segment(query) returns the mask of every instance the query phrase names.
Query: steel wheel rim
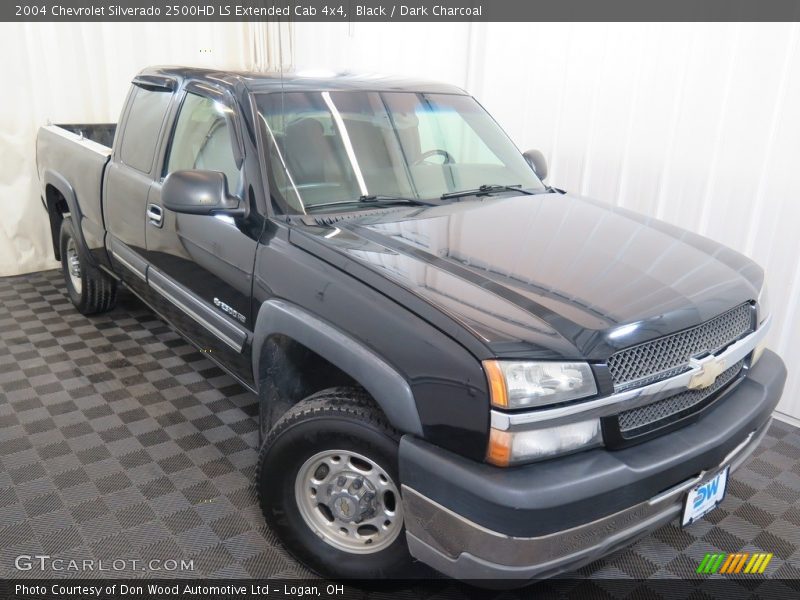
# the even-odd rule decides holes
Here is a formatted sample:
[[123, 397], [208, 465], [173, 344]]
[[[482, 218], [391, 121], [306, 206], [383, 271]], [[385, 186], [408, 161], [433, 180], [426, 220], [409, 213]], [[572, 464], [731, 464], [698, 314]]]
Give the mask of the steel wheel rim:
[[69, 276], [71, 284], [75, 291], [80, 295], [82, 291], [82, 283], [80, 261], [75, 243], [73, 238], [68, 238], [66, 250], [66, 260], [67, 272]]
[[311, 530], [325, 542], [343, 551], [355, 554], [371, 554], [382, 550], [392, 544], [402, 531], [403, 519], [401, 499], [397, 487], [387, 472], [374, 461], [355, 452], [344, 450], [328, 450], [316, 454], [305, 461], [298, 471], [295, 483], [295, 497], [301, 515]]

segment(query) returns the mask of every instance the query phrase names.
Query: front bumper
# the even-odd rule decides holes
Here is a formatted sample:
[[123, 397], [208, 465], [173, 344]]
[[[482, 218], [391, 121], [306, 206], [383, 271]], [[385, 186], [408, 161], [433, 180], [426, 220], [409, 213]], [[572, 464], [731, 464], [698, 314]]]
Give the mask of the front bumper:
[[730, 395], [686, 427], [632, 447], [616, 451], [598, 449], [522, 467], [502, 469], [469, 461], [406, 435], [400, 447], [400, 470], [408, 544], [412, 555], [446, 575], [465, 580], [530, 579], [550, 577], [579, 567], [632, 542], [680, 515], [686, 492], [727, 464], [734, 470], [750, 456], [766, 433], [787, 374], [779, 356], [767, 350], [757, 365]]

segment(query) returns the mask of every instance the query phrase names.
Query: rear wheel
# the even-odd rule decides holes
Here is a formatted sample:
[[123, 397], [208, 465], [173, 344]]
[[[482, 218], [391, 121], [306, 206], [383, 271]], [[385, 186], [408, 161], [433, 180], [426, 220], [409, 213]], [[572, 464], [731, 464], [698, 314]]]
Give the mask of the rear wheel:
[[78, 241], [72, 220], [68, 217], [62, 221], [60, 236], [60, 249], [62, 264], [62, 271], [70, 300], [81, 313], [85, 315], [93, 314], [110, 310], [115, 305], [117, 282], [89, 262]]
[[261, 449], [258, 466], [258, 487], [261, 506], [267, 521], [286, 547], [297, 559], [322, 576], [336, 578], [399, 578], [411, 574], [412, 560], [407, 550], [397, 467], [398, 433], [386, 423], [385, 418], [366, 393], [356, 388], [331, 388], [311, 396], [290, 409], [270, 431]]

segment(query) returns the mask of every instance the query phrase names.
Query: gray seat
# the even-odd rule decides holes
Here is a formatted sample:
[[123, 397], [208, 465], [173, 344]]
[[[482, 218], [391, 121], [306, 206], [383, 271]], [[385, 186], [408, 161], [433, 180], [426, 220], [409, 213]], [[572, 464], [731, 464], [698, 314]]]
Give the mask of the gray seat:
[[318, 120], [311, 118], [304, 118], [287, 125], [285, 135], [286, 159], [296, 185], [305, 185], [326, 182], [330, 164], [334, 162], [329, 142], [325, 135], [323, 126]]

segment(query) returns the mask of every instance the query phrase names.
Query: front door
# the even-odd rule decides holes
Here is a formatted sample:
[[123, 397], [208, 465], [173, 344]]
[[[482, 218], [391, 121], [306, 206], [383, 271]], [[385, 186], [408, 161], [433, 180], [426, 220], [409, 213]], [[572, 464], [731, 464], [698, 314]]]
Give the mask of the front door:
[[181, 104], [164, 157], [162, 175], [151, 187], [147, 200], [146, 235], [147, 257], [149, 264], [148, 281], [159, 309], [209, 356], [246, 381], [253, 381], [249, 347], [254, 319], [251, 310], [252, 277], [257, 238], [247, 217], [179, 214], [164, 208], [160, 197], [163, 180], [170, 172], [181, 170], [210, 170], [225, 173], [230, 193], [242, 197], [246, 189], [242, 161], [237, 157], [234, 129], [237, 125], [233, 102], [226, 102], [226, 97], [210, 89], [189, 84]]
[[103, 207], [105, 224], [108, 231], [107, 244], [115, 269], [127, 285], [142, 295], [148, 295], [146, 280], [147, 263], [143, 257], [145, 253], [145, 208], [148, 195], [155, 177], [155, 163], [156, 153], [173, 96], [173, 81], [154, 81], [139, 77], [134, 80], [126, 107], [123, 130], [118, 132], [114, 147], [114, 155], [107, 169], [104, 180]]

